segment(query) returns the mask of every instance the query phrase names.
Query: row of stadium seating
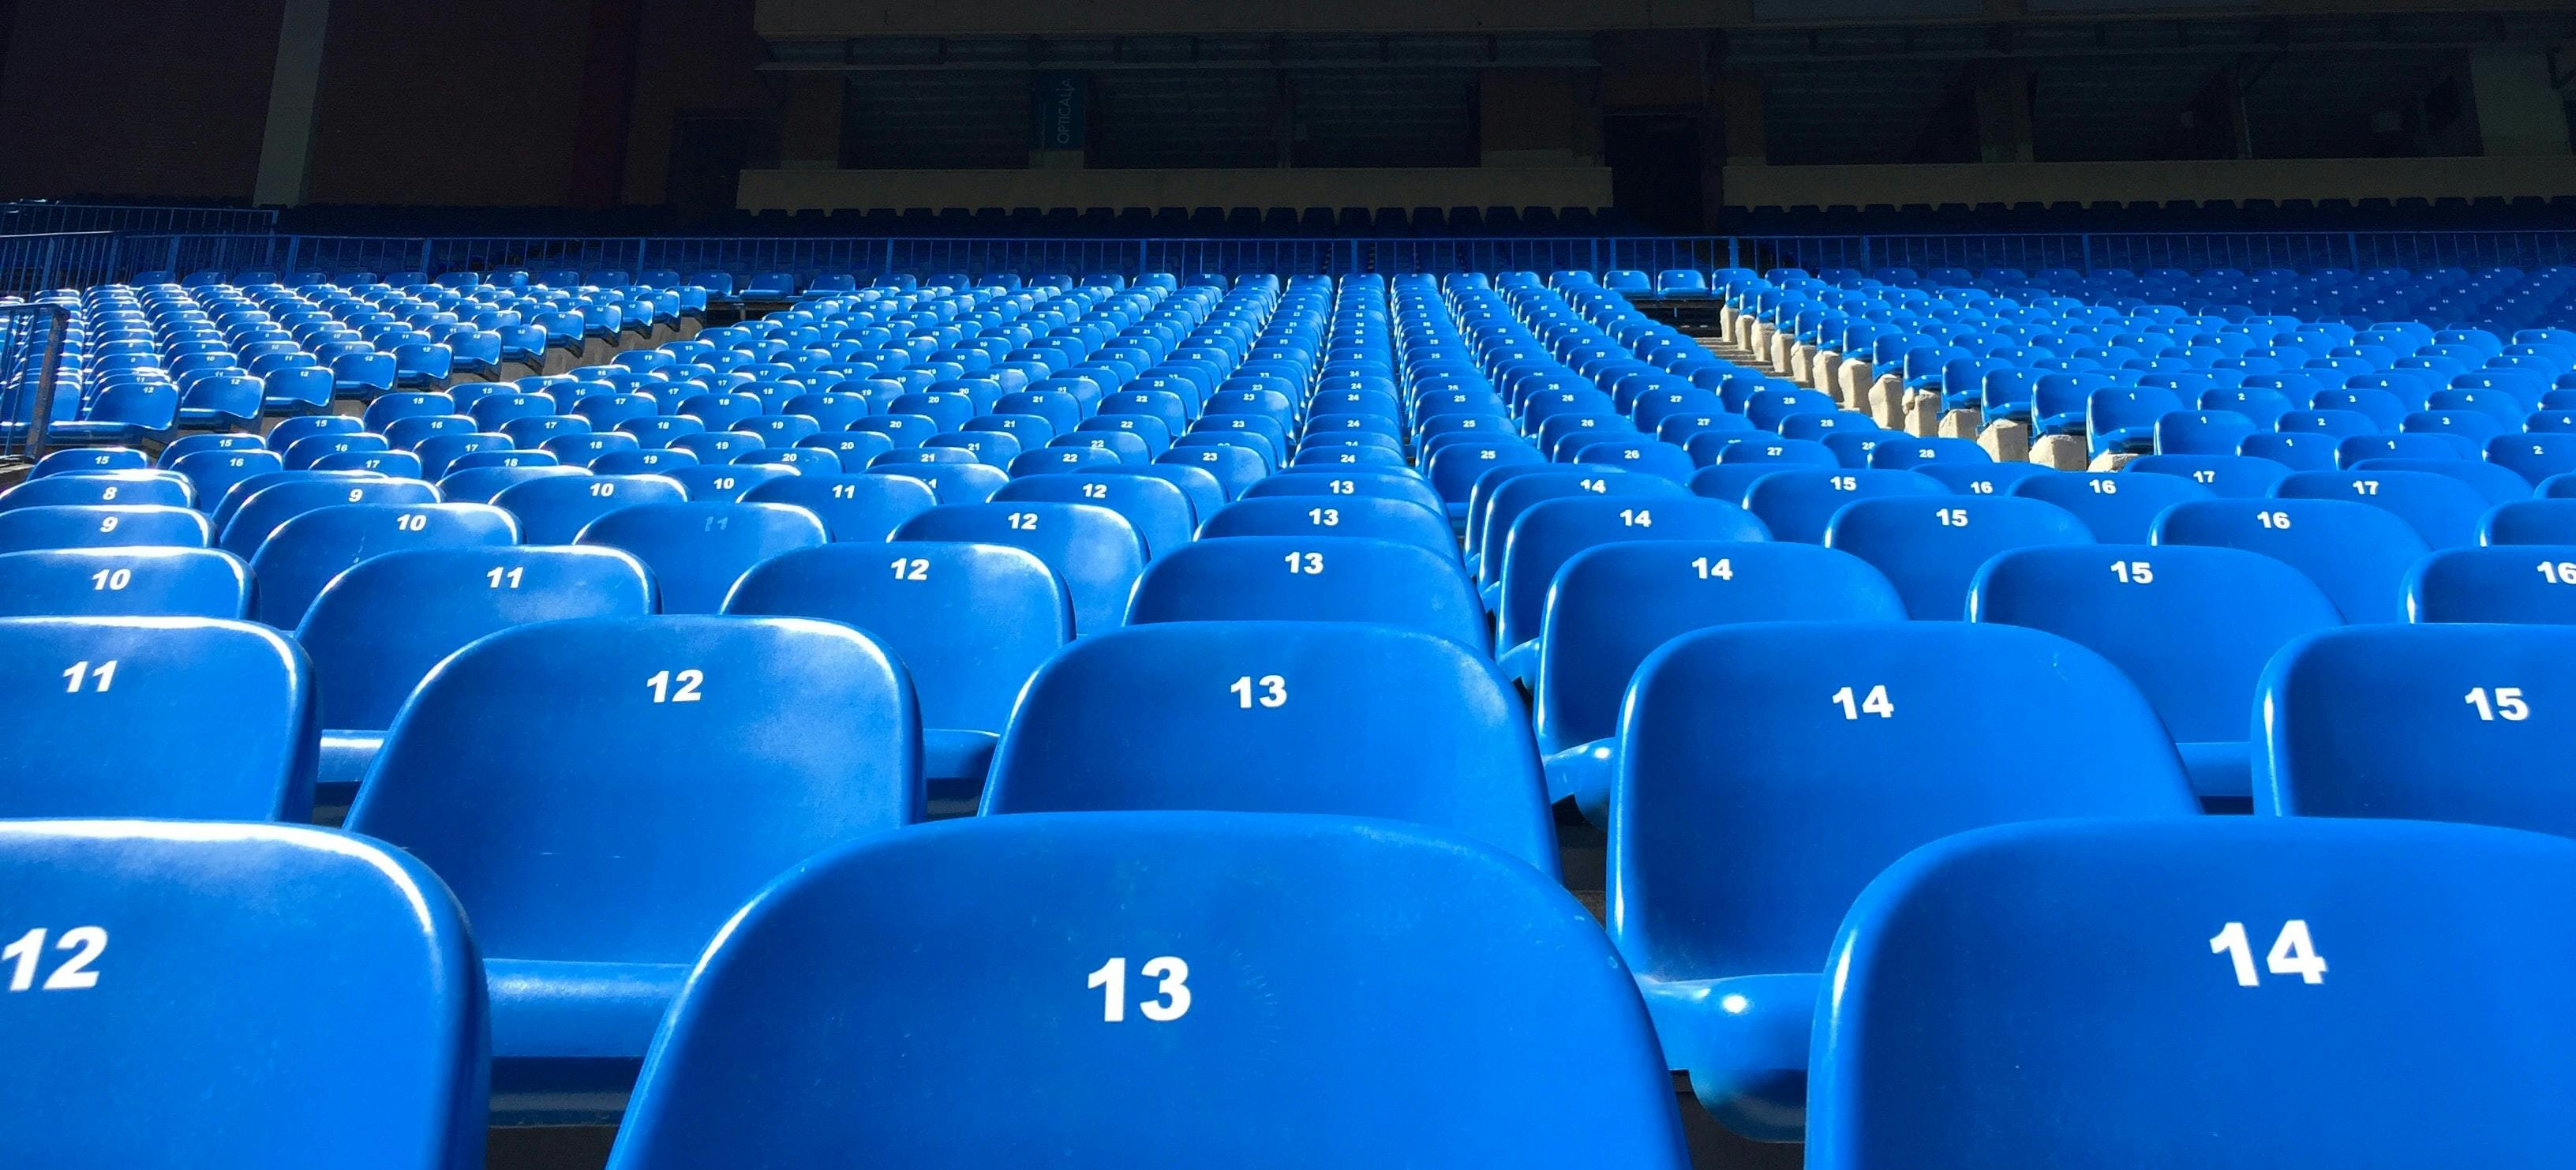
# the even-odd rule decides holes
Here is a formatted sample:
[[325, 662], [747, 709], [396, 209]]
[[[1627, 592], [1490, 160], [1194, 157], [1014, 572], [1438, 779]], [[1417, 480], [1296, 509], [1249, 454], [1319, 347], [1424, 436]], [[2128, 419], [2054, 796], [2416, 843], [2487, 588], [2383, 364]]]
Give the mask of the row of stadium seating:
[[[372, 936], [337, 914], [263, 919], [260, 939], [331, 925], [334, 980], [368, 962], [373, 1002], [304, 995], [275, 1013], [370, 1009], [415, 1076], [288, 1143], [376, 1136], [379, 1163], [448, 1163], [482, 1111], [483, 1033], [502, 1117], [625, 1116], [618, 1165], [1118, 1149], [1265, 1165], [1428, 1146], [1424, 1158], [1679, 1164], [1667, 1069], [1739, 1134], [1809, 1141], [1819, 1165], [2034, 1164], [2300, 1140], [2349, 1162], [2461, 1144], [2512, 1165], [2565, 1062], [2427, 939], [2475, 948], [2528, 930], [2544, 883], [2572, 833], [2548, 745], [2576, 629], [2390, 622], [2408, 594], [2486, 602], [2519, 585], [2541, 618], [2576, 575], [2576, 550], [2477, 543], [2431, 495], [2458, 476], [2355, 467], [2304, 493], [2231, 465], [2056, 472], [1882, 426], [1789, 376], [1819, 363], [1729, 359], [1589, 281], [1475, 277], [854, 289], [564, 373], [368, 395], [365, 412], [60, 456], [0, 501], [0, 589], [34, 616], [0, 618], [0, 679], [36, 734], [1, 790], [17, 815], [295, 819], [349, 798], [347, 831], [13, 824], [63, 954], [29, 943], [78, 992], [103, 869], [125, 857], [127, 916], [211, 866], [381, 906]], [[1257, 1149], [1202, 1103], [1180, 1124], [1089, 1121], [1132, 1086], [1091, 1070], [1150, 1061], [1196, 1093], [1358, 1113], [1298, 1146]], [[1568, 799], [1609, 832], [1607, 939], [1559, 889], [1554, 802]], [[2435, 1136], [2326, 1124], [2348, 1108], [2395, 1097], [2497, 1122]], [[964, 1100], [1036, 1068], [1044, 1102], [966, 1127]], [[2324, 1044], [2317, 1075], [2284, 1085], [2256, 1054]], [[30, 1001], [55, 1037], [95, 1017], [69, 995]], [[970, 795], [985, 816], [923, 827], [932, 799]], [[2114, 1125], [2176, 1106], [2233, 1127]], [[172, 1032], [167, 1006], [114, 1030], [129, 1045]], [[2537, 981], [2573, 968], [2546, 945], [2511, 957]], [[1503, 1103], [1560, 1122], [1497, 1129], [1495, 1077]], [[2324, 822], [2342, 815], [2461, 821], [2502, 828]]]

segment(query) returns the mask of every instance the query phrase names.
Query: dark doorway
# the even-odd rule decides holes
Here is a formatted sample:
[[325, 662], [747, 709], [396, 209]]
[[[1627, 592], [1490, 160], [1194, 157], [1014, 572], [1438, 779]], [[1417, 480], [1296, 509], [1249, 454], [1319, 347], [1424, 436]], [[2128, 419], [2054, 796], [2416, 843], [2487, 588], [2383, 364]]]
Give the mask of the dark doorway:
[[1603, 122], [1604, 152], [1612, 173], [1614, 205], [1629, 218], [1655, 230], [1676, 234], [1697, 234], [1706, 230], [1701, 129], [1698, 115], [1675, 112], [1608, 113]]

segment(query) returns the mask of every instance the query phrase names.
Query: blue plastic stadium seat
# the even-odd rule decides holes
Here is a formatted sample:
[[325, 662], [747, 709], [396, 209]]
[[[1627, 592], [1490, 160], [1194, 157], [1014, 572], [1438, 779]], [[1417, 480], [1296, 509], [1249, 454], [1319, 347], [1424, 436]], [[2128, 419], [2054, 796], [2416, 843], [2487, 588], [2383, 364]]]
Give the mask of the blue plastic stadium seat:
[[2154, 535], [2155, 544], [2224, 546], [2260, 553], [2296, 567], [2323, 591], [2350, 624], [2406, 621], [2404, 578], [2429, 548], [2415, 530], [2393, 513], [2358, 503], [2323, 499], [2274, 499], [2270, 500], [2211, 500], [2176, 505], [2159, 518]]
[[[2481, 545], [2509, 545], [2576, 544], [2576, 499], [2531, 499], [2502, 504], [2492, 509], [2481, 520], [2478, 534]], [[6, 528], [6, 518], [0, 516], [0, 528]]]
[[1907, 612], [1914, 620], [1964, 620], [1970, 587], [1979, 570], [1995, 555], [2018, 548], [2091, 544], [2094, 537], [2079, 519], [2064, 509], [2036, 499], [1990, 496], [1950, 498], [1886, 497], [1854, 501], [1836, 514], [1825, 534], [1824, 545], [1861, 557], [1882, 572], [1904, 598]]
[[774, 877], [823, 849], [921, 819], [918, 717], [901, 670], [879, 644], [844, 626], [796, 619], [685, 617], [575, 619], [514, 627], [478, 640], [443, 663], [402, 708], [348, 816], [348, 829], [400, 846], [445, 880], [471, 920], [491, 992], [495, 1104], [515, 1116], [592, 1118], [615, 1111], [690, 964], [741, 905]]
[[[1806, 1165], [1817, 1170], [1960, 1170], [2054, 1166], [2548, 1166], [2575, 1140], [2576, 1027], [2503, 988], [2548, 988], [2576, 977], [2563, 889], [2576, 878], [2576, 845], [2542, 836], [2475, 826], [2311, 820], [2214, 818], [2012, 826], [1940, 841], [1897, 863], [1858, 899], [1828, 960], [1837, 977], [1820, 1008]], [[2299, 1075], [2283, 1076], [2284, 1054], [2296, 1054]]]
[[722, 464], [718, 465], [678, 466], [658, 473], [660, 477], [679, 484], [692, 502], [707, 503], [739, 502], [754, 489], [763, 485], [800, 474], [796, 469], [782, 466]]
[[586, 526], [575, 539], [576, 544], [605, 546], [629, 552], [649, 569], [658, 588], [662, 613], [670, 614], [715, 614], [738, 579], [752, 567], [779, 553], [826, 544], [829, 539], [819, 519], [802, 508], [779, 504], [692, 501], [629, 505], [603, 515]]
[[2048, 631], [2094, 650], [2119, 667], [2154, 707], [2182, 755], [2195, 789], [2204, 799], [2232, 808], [2249, 798], [2251, 775], [2247, 744], [2254, 736], [2253, 692], [2265, 665], [2282, 646], [2305, 634], [2343, 624], [2337, 608], [2313, 582], [2288, 563], [2237, 548], [2108, 544], [2090, 547], [2028, 548], [1999, 554], [1977, 574], [1967, 605], [1970, 621], [2024, 626]]
[[[245, 558], [251, 558], [275, 530], [298, 515], [322, 508], [356, 504], [374, 504], [407, 507], [427, 506], [440, 501], [435, 487], [423, 481], [370, 478], [301, 478], [261, 486], [238, 497], [240, 506], [228, 517], [219, 513], [214, 519], [220, 534], [216, 546]], [[306, 476], [333, 476], [345, 473], [307, 472]]]
[[251, 580], [243, 563], [229, 554], [200, 548], [104, 547], [0, 553], [0, 616], [184, 617], [239, 620], [247, 615]]
[[687, 499], [681, 485], [663, 476], [600, 476], [549, 477], [512, 485], [493, 497], [492, 503], [519, 518], [521, 543], [529, 545], [570, 545], [584, 528], [600, 517], [621, 508], [643, 504], [676, 503]]
[[1436, 511], [1407, 500], [1354, 495], [1331, 499], [1308, 496], [1271, 496], [1240, 499], [1202, 521], [1198, 535], [1202, 539], [1237, 536], [1354, 536], [1409, 543], [1441, 555], [1456, 557], [1457, 542], [1444, 511]]
[[77, 471], [98, 472], [151, 469], [153, 460], [139, 449], [120, 447], [80, 447], [51, 451], [38, 461], [26, 477], [31, 479]]
[[1014, 476], [991, 495], [992, 502], [1045, 502], [1098, 505], [1124, 516], [1144, 543], [1147, 560], [1186, 546], [1196, 525], [1195, 508], [1185, 494], [1174, 484], [1147, 476], [1068, 471]]
[[185, 618], [24, 617], [0, 619], [0, 687], [15, 724], [13, 747], [0, 761], [0, 818], [111, 817], [305, 821], [311, 816], [314, 739], [310, 675], [302, 652], [274, 632], [240, 622]]
[[890, 475], [801, 473], [761, 483], [743, 494], [745, 502], [783, 504], [804, 508], [822, 522], [831, 539], [837, 542], [883, 542], [905, 520], [928, 510], [937, 504], [930, 486], [918, 480]]
[[1790, 468], [1750, 483], [1744, 494], [1745, 507], [1764, 522], [1776, 540], [1821, 544], [1834, 513], [1856, 500], [1884, 496], [1945, 496], [1951, 493], [1940, 482], [1913, 470]]
[[402, 703], [440, 660], [484, 635], [519, 625], [575, 617], [645, 616], [655, 612], [652, 582], [639, 562], [617, 550], [573, 547], [448, 547], [402, 549], [374, 555], [332, 578], [304, 611], [294, 637], [310, 656], [318, 691], [322, 734], [316, 800], [326, 807], [346, 805]]
[[212, 527], [205, 515], [192, 509], [166, 506], [52, 505], [0, 510], [0, 552], [72, 548], [139, 546], [203, 548], [211, 543]]
[[1156, 624], [1084, 637], [1041, 668], [1027, 686], [996, 753], [981, 805], [983, 814], [1151, 809], [1331, 813], [1410, 821], [1486, 842], [1552, 875], [1557, 867], [1554, 834], [1539, 768], [1517, 696], [1489, 663], [1451, 639], [1386, 626], [1255, 621]]
[[904, 522], [893, 535], [898, 542], [919, 540], [992, 544], [1023, 548], [1045, 562], [1068, 588], [1076, 634], [1091, 635], [1120, 626], [1133, 585], [1145, 564], [1143, 543], [1126, 519], [1110, 509], [1094, 505], [1041, 502], [1001, 503], [944, 504]]
[[1541, 632], [1547, 598], [1559, 570], [1568, 559], [1592, 546], [1623, 541], [1756, 542], [1770, 539], [1769, 530], [1747, 510], [1725, 502], [1688, 495], [1660, 499], [1584, 494], [1541, 501], [1518, 515], [1509, 528], [1500, 551], [1501, 568], [1496, 587], [1490, 594], [1497, 623], [1497, 643], [1506, 649], [1505, 672], [1526, 682], [1535, 670], [1535, 640]]
[[[1446, 514], [1446, 508], [1436, 490], [1419, 475], [1392, 469], [1364, 470], [1292, 470], [1260, 480], [1243, 491], [1240, 498], [1261, 499], [1277, 496], [1321, 496], [1374, 498], [1410, 501], [1425, 509]], [[1611, 476], [1611, 482], [1634, 483], [1635, 479], [1623, 473]]]
[[1816, 546], [1786, 543], [1622, 542], [1580, 551], [1562, 566], [1548, 595], [1534, 673], [1534, 731], [1545, 762], [1551, 800], [1571, 799], [1593, 823], [1604, 823], [1621, 701], [1639, 664], [1666, 642], [1692, 630], [1745, 622], [1863, 620], [1902, 620], [1906, 615], [1898, 592], [1877, 569], [1852, 555]]
[[2283, 499], [2331, 499], [2358, 502], [2388, 511], [2408, 523], [2433, 549], [2474, 545], [2478, 522], [2491, 504], [2478, 490], [2459, 480], [2423, 471], [2297, 472], [2274, 487], [2276, 497]]
[[784, 553], [754, 567], [734, 589], [724, 612], [826, 619], [859, 628], [882, 642], [905, 666], [922, 709], [924, 776], [934, 797], [973, 800], [1013, 705], [1032, 672], [1073, 636], [1072, 610], [1065, 590], [1043, 560], [1023, 549], [995, 545], [908, 540], [897, 545], [839, 545]]
[[0, 888], [7, 889], [13, 942], [33, 948], [7, 1012], [12, 1060], [0, 1065], [0, 1139], [64, 1166], [363, 1166], [388, 1170], [467, 1170], [485, 1162], [484, 1004], [463, 919], [442, 885], [403, 853], [334, 832], [300, 827], [119, 821], [0, 821]]
[[509, 512], [484, 504], [358, 504], [326, 506], [290, 517], [261, 544], [249, 563], [256, 586], [254, 617], [266, 624], [283, 629], [294, 629], [315, 597], [340, 573], [374, 556], [402, 549], [450, 547], [489, 548], [517, 543], [517, 523]]
[[2419, 623], [2465, 623], [2576, 624], [2576, 545], [2521, 544], [2437, 550], [2418, 562], [2406, 580], [2406, 603], [2411, 621]]
[[2013, 485], [2013, 495], [2052, 503], [2074, 514], [2092, 533], [2095, 539], [2107, 543], [2142, 543], [2147, 540], [2157, 515], [2175, 504], [2213, 498], [2211, 489], [2188, 477], [2085, 472], [2036, 477]]
[[1490, 647], [1484, 608], [1455, 561], [1400, 542], [1341, 536], [1239, 536], [1193, 543], [1154, 560], [1137, 581], [1126, 617], [1130, 626], [1162, 622], [1275, 620], [1360, 622], [1394, 626], [1448, 637], [1484, 654]]
[[[1609, 818], [1609, 929], [1646, 995], [1669, 1066], [1689, 1072], [1697, 1097], [1727, 1128], [1756, 1139], [1795, 1139], [1804, 1116], [1811, 1015], [1830, 986], [1827, 952], [1845, 912], [1873, 877], [1915, 847], [1977, 826], [2068, 817], [2184, 816], [2195, 809], [2181, 766], [2155, 713], [2115, 667], [2084, 648], [2040, 631], [1955, 623], [1814, 622], [1743, 625], [1698, 631], [1674, 640], [1640, 666], [1623, 715]], [[2046, 727], [2051, 740], [2084, 745], [2080, 765], [2062, 751], [1996, 751], [1970, 729], [1983, 726]]]
[[[1406, 826], [1329, 817], [1127, 812], [980, 818], [884, 835], [799, 865], [760, 895], [703, 961], [662, 1032], [611, 1161], [622, 1170], [666, 1170], [713, 1165], [1005, 1165], [1037, 1159], [1069, 1166], [1595, 1165], [1670, 1170], [1688, 1166], [1668, 1084], [1618, 964], [1579, 905], [1553, 884], [1497, 853]], [[1133, 1087], [1103, 1069], [1155, 1067], [1168, 1110], [1121, 1108]], [[1050, 1104], [994, 1110], [995, 1094]]]
[[184, 475], [164, 470], [142, 469], [138, 470], [80, 471], [60, 473], [25, 481], [0, 492], [0, 512], [33, 506], [96, 505], [187, 507], [194, 503], [191, 483]]
[[2271, 460], [2232, 454], [2206, 454], [2200, 455], [2161, 454], [2140, 457], [2124, 466], [2123, 472], [2130, 475], [2159, 474], [2186, 478], [2207, 488], [2212, 495], [2223, 498], [2261, 498], [2269, 495], [2272, 487], [2291, 472], [2289, 467]]

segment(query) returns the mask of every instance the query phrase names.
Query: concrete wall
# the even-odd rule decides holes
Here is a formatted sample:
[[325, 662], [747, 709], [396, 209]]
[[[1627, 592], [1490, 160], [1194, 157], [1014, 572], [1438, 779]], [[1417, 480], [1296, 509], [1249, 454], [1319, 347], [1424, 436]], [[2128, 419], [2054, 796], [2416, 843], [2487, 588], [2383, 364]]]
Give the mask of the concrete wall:
[[931, 170], [877, 171], [793, 169], [745, 171], [738, 204], [742, 209], [1083, 208], [1530, 206], [1601, 208], [1610, 205], [1610, 172], [1598, 167], [1515, 168], [1325, 169], [1195, 169]]
[[540, 206], [571, 201], [581, 92], [582, 56], [590, 25], [588, 4], [529, 4], [514, 0], [337, 0], [331, 15], [307, 190], [312, 203]]
[[201, 200], [249, 198], [256, 177], [283, 0], [227, 0], [219, 4], [180, 0], [114, 0], [108, 3], [25, 2], [0, 7], [0, 19], [15, 11], [0, 75], [0, 198], [105, 195]]
[[2101, 203], [2241, 200], [2550, 197], [2576, 193], [2576, 159], [2562, 158], [2477, 158], [2254, 160], [1849, 166], [1727, 166], [1724, 177], [1725, 202], [1732, 207], [1863, 206], [1876, 204]]

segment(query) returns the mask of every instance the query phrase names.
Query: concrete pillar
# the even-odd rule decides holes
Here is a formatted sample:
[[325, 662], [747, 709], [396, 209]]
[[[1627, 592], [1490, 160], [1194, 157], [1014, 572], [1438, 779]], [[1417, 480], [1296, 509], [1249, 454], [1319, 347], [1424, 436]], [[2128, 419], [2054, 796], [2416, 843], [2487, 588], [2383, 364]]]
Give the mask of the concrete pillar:
[[260, 160], [253, 191], [253, 204], [265, 206], [295, 205], [304, 202], [331, 0], [287, 0], [282, 20]]
[[780, 165], [785, 169], [837, 169], [840, 165], [846, 83], [843, 75], [836, 73], [791, 74], [781, 112], [780, 135]]
[[1720, 73], [1715, 89], [1722, 119], [1724, 157], [1729, 165], [1743, 166], [1767, 164], [1767, 141], [1765, 94], [1762, 77], [1751, 70], [1731, 69]]
[[2553, 87], [2548, 56], [2537, 48], [2483, 50], [2472, 54], [2468, 71], [2483, 155], [2492, 156], [2564, 156], [2572, 153], [2566, 99]]
[[2030, 92], [2031, 69], [2021, 61], [1997, 61], [1973, 67], [1969, 78], [1978, 128], [1979, 162], [2027, 163], [2034, 161]]

